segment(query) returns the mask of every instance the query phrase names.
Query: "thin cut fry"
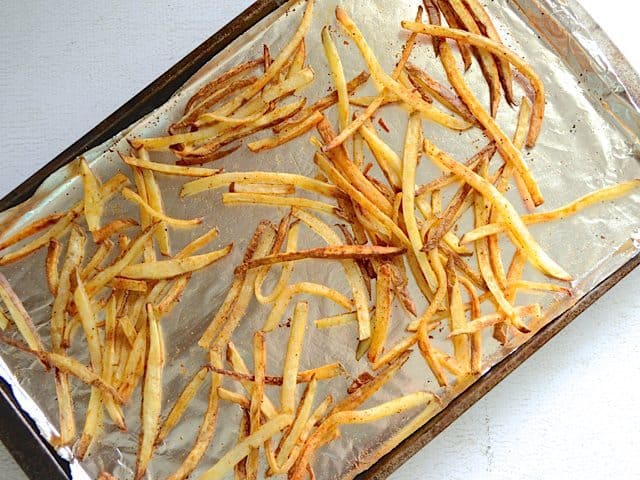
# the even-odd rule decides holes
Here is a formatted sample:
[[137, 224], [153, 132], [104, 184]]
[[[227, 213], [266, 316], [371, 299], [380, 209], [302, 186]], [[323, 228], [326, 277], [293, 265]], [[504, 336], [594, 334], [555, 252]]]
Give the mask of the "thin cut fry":
[[166, 215], [162, 212], [155, 209], [137, 194], [128, 188], [123, 188], [122, 193], [124, 198], [135, 203], [146, 211], [149, 216], [156, 219], [176, 227], [187, 228], [199, 225], [203, 221], [202, 217], [186, 220], [173, 218]]
[[252, 193], [276, 195], [289, 195], [295, 193], [295, 186], [290, 184], [278, 184], [274, 185], [272, 184], [250, 183], [234, 183], [236, 182], [230, 184], [229, 188], [229, 192], [236, 193]]
[[102, 243], [110, 237], [126, 229], [139, 225], [134, 219], [128, 218], [126, 219], [118, 219], [111, 222], [96, 231], [92, 232], [92, 236], [95, 243]]
[[45, 269], [48, 287], [52, 295], [56, 296], [59, 280], [59, 271], [58, 267], [61, 250], [61, 243], [55, 239], [50, 239], [45, 265]]
[[321, 113], [316, 111], [300, 122], [295, 124], [288, 128], [281, 131], [279, 135], [248, 143], [247, 146], [252, 152], [259, 152], [277, 147], [286, 143], [302, 135], [310, 130], [314, 127], [321, 121], [323, 117]]
[[104, 206], [103, 197], [101, 193], [101, 186], [99, 181], [95, 175], [91, 170], [84, 157], [80, 157], [80, 171], [82, 179], [84, 194], [84, 212], [87, 225], [92, 233], [100, 228], [100, 220]]
[[173, 175], [191, 177], [206, 177], [220, 173], [222, 169], [215, 169], [195, 167], [188, 167], [182, 166], [149, 161], [145, 159], [127, 156], [121, 156], [122, 160], [129, 165], [141, 168], [152, 170], [156, 172], [168, 175]]
[[59, 213], [57, 214], [51, 214], [36, 220], [29, 224], [25, 227], [0, 243], [0, 250], [3, 250], [19, 242], [24, 239], [29, 237], [55, 224], [66, 215]]
[[278, 206], [296, 207], [315, 210], [321, 212], [331, 214], [337, 214], [338, 208], [334, 206], [323, 202], [300, 197], [279, 197], [265, 194], [243, 193], [224, 193], [222, 197], [224, 204], [254, 204]]
[[328, 62], [330, 71], [335, 85], [338, 96], [338, 115], [340, 130], [345, 129], [348, 124], [350, 115], [349, 110], [349, 104], [346, 80], [341, 60], [335, 44], [331, 36], [327, 26], [322, 29], [321, 35], [324, 52]]
[[0, 297], [4, 303], [7, 310], [18, 330], [26, 342], [30, 349], [37, 351], [44, 350], [41, 340], [31, 318], [17, 295], [11, 287], [8, 281], [4, 275], [0, 272]]
[[378, 357], [382, 354], [387, 337], [391, 315], [392, 292], [391, 287], [392, 276], [390, 264], [385, 263], [377, 270], [376, 293], [376, 303], [371, 340], [371, 344], [368, 351], [368, 358], [371, 363], [375, 363]]
[[280, 411], [283, 413], [293, 413], [295, 404], [296, 395], [296, 383], [300, 360], [307, 322], [308, 310], [308, 302], [298, 302], [295, 307], [293, 318], [290, 330], [288, 343], [284, 361], [282, 387], [280, 392], [281, 396], [281, 404]]

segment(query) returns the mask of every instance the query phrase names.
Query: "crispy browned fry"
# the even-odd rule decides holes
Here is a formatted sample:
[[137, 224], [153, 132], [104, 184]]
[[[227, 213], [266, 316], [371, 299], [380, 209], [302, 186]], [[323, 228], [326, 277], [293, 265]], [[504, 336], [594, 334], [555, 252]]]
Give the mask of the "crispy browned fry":
[[0, 296], [13, 322], [30, 349], [37, 351], [41, 351], [44, 349], [41, 340], [32, 320], [18, 296], [14, 291], [4, 275], [0, 272]]
[[[322, 112], [338, 102], [338, 94], [335, 90], [311, 105], [306, 107], [294, 116], [273, 127], [274, 133], [278, 133], [285, 129], [291, 128], [295, 125], [304, 121], [316, 112]], [[362, 72], [357, 76], [355, 77], [347, 83], [347, 91], [348, 95], [352, 95], [358, 88], [367, 82], [369, 75], [367, 72]]]
[[[322, 366], [298, 372], [296, 376], [296, 383], [309, 383], [312, 379], [321, 380], [334, 378], [345, 374], [344, 366], [337, 362], [322, 365]], [[235, 379], [241, 382], [255, 382], [255, 376], [248, 373], [243, 373], [238, 371], [219, 368], [212, 365], [208, 367], [215, 373]], [[265, 375], [264, 380], [265, 384], [270, 385], [279, 386], [283, 386], [283, 377], [275, 376]]]
[[464, 274], [474, 285], [483, 290], [487, 290], [486, 284], [480, 273], [475, 270], [454, 251], [447, 245], [444, 244], [440, 246], [445, 263], [446, 261], [445, 256], [452, 258], [458, 271]]
[[445, 169], [459, 175], [493, 205], [505, 219], [509, 219], [509, 229], [517, 245], [524, 250], [532, 263], [543, 272], [562, 280], [572, 280], [570, 276], [543, 251], [527, 229], [521, 218], [510, 203], [498, 192], [492, 184], [463, 165], [454, 160], [430, 142], [424, 138], [423, 142], [425, 151], [430, 158]]
[[59, 278], [59, 271], [58, 267], [61, 250], [61, 243], [55, 239], [50, 239], [45, 265], [45, 271], [47, 280], [47, 284], [51, 294], [55, 297], [57, 290]]
[[[210, 161], [211, 155], [219, 152], [221, 148], [235, 141], [262, 130], [271, 127], [296, 114], [305, 104], [306, 100], [302, 99], [277, 108], [263, 115], [255, 121], [226, 131], [218, 136], [211, 137], [214, 127], [206, 127], [194, 132], [164, 137], [134, 141], [134, 144], [153, 150], [166, 150], [174, 144], [185, 144], [181, 150], [173, 150], [185, 164], [194, 164]], [[189, 146], [202, 141], [208, 142], [203, 145], [195, 147]]]
[[[497, 114], [501, 93], [500, 77], [495, 59], [490, 53], [480, 49], [476, 49], [476, 53], [481, 69], [489, 87], [490, 95], [490, 106], [491, 116], [495, 118]], [[439, 0], [441, 5], [445, 2], [451, 7], [458, 19], [461, 27], [466, 30], [477, 35], [483, 34], [473, 17], [462, 2], [462, 0]]]
[[267, 194], [251, 193], [229, 193], [223, 193], [222, 199], [224, 204], [253, 204], [294, 207], [315, 210], [320, 212], [337, 215], [339, 214], [339, 210], [336, 206], [323, 202], [300, 197], [280, 197]]
[[226, 187], [232, 183], [253, 184], [290, 185], [329, 197], [339, 197], [341, 193], [337, 187], [328, 183], [301, 175], [287, 173], [254, 171], [248, 172], [232, 172], [222, 173], [214, 176], [185, 183], [181, 190], [180, 196], [185, 197], [208, 190], [213, 190]]
[[[429, 23], [440, 26], [441, 25], [441, 21], [439, 12], [441, 11], [450, 28], [461, 28], [459, 20], [454, 11], [450, 8], [449, 4], [441, 0], [436, 0], [437, 7], [434, 6], [438, 13], [436, 16], [433, 9], [427, 9], [427, 11], [432, 13], [429, 16]], [[464, 42], [457, 41], [456, 43], [464, 64], [465, 72], [469, 70], [473, 62], [473, 55], [470, 46], [463, 43]], [[437, 57], [439, 54], [439, 47], [443, 40], [439, 38], [432, 37], [432, 41], [436, 52]], [[426, 6], [428, 0], [423, 0], [423, 4]]]
[[354, 259], [361, 259], [371, 257], [379, 257], [399, 255], [403, 254], [407, 250], [399, 247], [391, 247], [368, 245], [332, 245], [325, 247], [321, 247], [291, 252], [287, 252], [269, 255], [258, 259], [254, 259], [247, 263], [243, 264], [239, 267], [249, 269], [261, 266], [300, 260], [305, 259], [329, 259], [333, 260]]
[[437, 36], [445, 38], [459, 39], [476, 47], [485, 49], [502, 59], [506, 60], [519, 70], [529, 81], [534, 89], [535, 95], [529, 131], [527, 138], [527, 146], [532, 148], [535, 144], [540, 132], [544, 115], [545, 102], [544, 87], [541, 80], [529, 65], [516, 54], [502, 45], [490, 39], [464, 31], [407, 21], [402, 21], [402, 27], [408, 30], [426, 35]]
[[130, 218], [124, 219], [117, 219], [109, 223], [108, 224], [92, 233], [92, 236], [95, 243], [102, 243], [110, 237], [126, 229], [131, 227], [138, 226], [138, 224], [135, 220]]
[[164, 260], [151, 263], [143, 263], [125, 266], [118, 275], [125, 278], [143, 280], [158, 280], [171, 278], [196, 271], [206, 267], [229, 254], [232, 249], [233, 245], [231, 244], [226, 247], [206, 254], [198, 255], [176, 259]]
[[[146, 310], [143, 309], [143, 314], [139, 317], [143, 323], [137, 333], [126, 362], [121, 383], [118, 388], [120, 395], [124, 398], [128, 400], [132, 394], [144, 372], [144, 367], [146, 355], [146, 351], [148, 342], [148, 332]], [[142, 371], [139, 370], [142, 366]]]
[[420, 91], [424, 90], [428, 94], [433, 97], [444, 106], [450, 110], [456, 113], [470, 123], [474, 124], [478, 123], [476, 119], [465, 104], [456, 93], [448, 87], [442, 84], [430, 76], [423, 70], [412, 63], [408, 62], [405, 68], [409, 73], [409, 77], [413, 85]]
[[103, 410], [102, 395], [101, 391], [94, 387], [92, 389], [85, 419], [85, 423], [81, 437], [75, 447], [74, 454], [79, 460], [83, 460], [91, 447], [102, 428], [103, 422]]
[[263, 58], [259, 58], [244, 62], [228, 70], [212, 80], [199, 89], [188, 101], [185, 107], [185, 113], [191, 112], [206, 98], [217, 92], [223, 87], [235, 78], [248, 72], [263, 64]]
[[371, 340], [371, 344], [368, 351], [368, 359], [373, 364], [383, 352], [388, 332], [391, 316], [392, 292], [391, 288], [392, 278], [391, 266], [387, 263], [383, 263], [377, 271], [376, 292], [376, 303]]
[[[477, 24], [484, 35], [499, 43], [503, 43], [498, 32], [493, 23], [488, 13], [478, 0], [463, 0], [470, 13], [472, 14]], [[512, 105], [516, 105], [515, 97], [513, 91], [511, 65], [497, 56], [496, 61], [502, 86], [508, 103]]]
[[293, 124], [289, 127], [280, 131], [279, 135], [258, 140], [247, 144], [247, 147], [253, 152], [258, 152], [274, 148], [284, 144], [302, 135], [310, 130], [318, 124], [322, 119], [322, 113], [317, 110], [300, 122]]
[[24, 239], [29, 237], [55, 224], [66, 215], [58, 212], [57, 214], [48, 215], [40, 219], [34, 221], [19, 231], [15, 233], [8, 238], [0, 242], [0, 250], [3, 250], [19, 242]]
[[[194, 444], [184, 460], [176, 472], [169, 476], [167, 480], [183, 480], [189, 476], [199, 463], [207, 449], [215, 432], [218, 414], [219, 398], [217, 389], [221, 386], [222, 376], [212, 372], [211, 382], [206, 411], [204, 415]], [[210, 356], [210, 362], [215, 365], [221, 367], [222, 363], [221, 357], [219, 353], [211, 351]]]
[[160, 416], [162, 404], [162, 378], [165, 356], [163, 345], [162, 334], [156, 314], [152, 305], [147, 303], [147, 312], [149, 336], [142, 397], [142, 423], [135, 478], [140, 480], [145, 473], [152, 454], [154, 445], [159, 429]]

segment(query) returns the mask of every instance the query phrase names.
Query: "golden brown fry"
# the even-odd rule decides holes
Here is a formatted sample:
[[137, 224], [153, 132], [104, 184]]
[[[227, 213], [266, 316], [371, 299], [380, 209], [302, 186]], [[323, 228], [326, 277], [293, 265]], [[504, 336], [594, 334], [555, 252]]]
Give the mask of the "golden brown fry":
[[74, 454], [79, 460], [83, 460], [92, 444], [102, 428], [103, 420], [103, 414], [102, 393], [95, 387], [92, 389], [85, 419], [85, 423], [82, 434], [75, 448]]
[[142, 397], [142, 418], [141, 435], [139, 444], [135, 478], [140, 480], [145, 473], [152, 454], [154, 445], [159, 429], [159, 425], [162, 402], [162, 377], [165, 358], [163, 346], [162, 334], [156, 314], [152, 305], [147, 303], [147, 312], [149, 336], [149, 343], [145, 368], [145, 376]]
[[[454, 267], [453, 259], [451, 257], [446, 265], [447, 279], [447, 286], [449, 298], [450, 320], [450, 330], [463, 329], [467, 322], [465, 310], [463, 304], [460, 288], [460, 283]], [[462, 336], [456, 336], [453, 340], [454, 356], [457, 363], [461, 368], [463, 372], [471, 371], [471, 355], [469, 339]]]
[[140, 158], [125, 156], [121, 156], [122, 160], [130, 166], [152, 170], [156, 172], [168, 175], [184, 176], [189, 177], [206, 177], [220, 173], [222, 169], [215, 169], [195, 167], [187, 167], [176, 165], [154, 162]]
[[234, 183], [229, 184], [229, 192], [234, 193], [252, 193], [276, 195], [290, 195], [295, 193], [295, 186], [290, 184], [276, 184], [246, 183]]
[[188, 228], [201, 224], [203, 219], [202, 217], [186, 220], [173, 218], [166, 215], [161, 211], [155, 209], [137, 194], [128, 188], [123, 188], [122, 193], [124, 198], [135, 203], [140, 207], [144, 209], [150, 217], [154, 218], [174, 227]]
[[122, 231], [122, 230], [136, 226], [138, 226], [138, 224], [135, 220], [130, 218], [124, 219], [118, 219], [111, 222], [96, 231], [92, 232], [92, 236], [95, 243], [102, 243], [110, 237]]
[[222, 197], [224, 204], [253, 204], [279, 206], [295, 207], [314, 210], [325, 213], [337, 215], [338, 209], [336, 206], [323, 202], [300, 197], [281, 197], [264, 194], [250, 193], [224, 193]]
[[222, 387], [218, 387], [218, 394], [221, 399], [236, 404], [245, 410], [250, 410], [251, 401], [245, 396], [239, 393], [234, 392], [226, 389]]
[[147, 283], [141, 280], [135, 280], [127, 278], [119, 277], [115, 277], [108, 283], [112, 288], [118, 290], [126, 290], [140, 292], [146, 292], [148, 288]]
[[[508, 320], [506, 316], [503, 312], [496, 312], [498, 313], [487, 314], [467, 323], [465, 327], [452, 331], [449, 336], [454, 337], [458, 335], [466, 335], [478, 332], [485, 328], [496, 324], [503, 321]], [[532, 316], [536, 317], [540, 315], [540, 307], [537, 303], [525, 306], [515, 307], [517, 317], [524, 318], [528, 316]]]
[[29, 237], [55, 224], [65, 216], [65, 214], [57, 213], [59, 214], [51, 214], [36, 220], [29, 224], [21, 230], [15, 233], [8, 238], [0, 242], [0, 250], [3, 250], [19, 242], [24, 239]]
[[[441, 22], [439, 12], [441, 11], [448, 25], [452, 28], [461, 29], [462, 27], [457, 16], [446, 1], [440, 0], [436, 0], [438, 12], [437, 16], [430, 14], [429, 17], [429, 22], [436, 25], [440, 26]], [[456, 41], [457, 46], [462, 58], [464, 64], [465, 72], [469, 70], [473, 62], [473, 54], [470, 46], [460, 41]], [[432, 38], [432, 41], [436, 50], [436, 58], [439, 54], [439, 46], [444, 40], [437, 38]], [[427, 6], [427, 1], [423, 0], [423, 4]], [[428, 12], [433, 13], [429, 8]]]
[[571, 280], [571, 277], [544, 252], [529, 232], [518, 214], [513, 207], [495, 188], [492, 184], [463, 165], [454, 160], [430, 142], [424, 138], [423, 142], [425, 151], [430, 158], [444, 169], [455, 173], [466, 181], [495, 207], [504, 218], [509, 218], [509, 230], [518, 246], [524, 250], [532, 263], [542, 271], [556, 278], [564, 280]]
[[92, 233], [100, 228], [100, 221], [104, 205], [104, 200], [101, 191], [101, 184], [90, 168], [84, 157], [80, 157], [80, 172], [82, 179], [84, 195], [84, 212], [87, 226]]
[[[261, 407], [264, 396], [264, 380], [266, 364], [266, 348], [264, 331], [255, 331], [253, 338], [254, 376], [254, 380], [249, 410], [250, 420], [250, 432], [253, 433], [259, 430], [261, 426]], [[249, 451], [246, 468], [247, 472], [247, 479], [254, 480], [257, 478], [259, 457], [259, 447], [252, 447]]]
[[338, 96], [338, 117], [340, 130], [343, 130], [348, 124], [350, 115], [349, 110], [349, 104], [346, 80], [341, 60], [335, 44], [331, 36], [327, 26], [322, 29], [321, 35], [322, 43], [329, 67]]
[[371, 122], [365, 122], [358, 131], [366, 142], [374, 156], [383, 173], [393, 187], [399, 190], [401, 186], [402, 176], [402, 162], [400, 158], [378, 135]]

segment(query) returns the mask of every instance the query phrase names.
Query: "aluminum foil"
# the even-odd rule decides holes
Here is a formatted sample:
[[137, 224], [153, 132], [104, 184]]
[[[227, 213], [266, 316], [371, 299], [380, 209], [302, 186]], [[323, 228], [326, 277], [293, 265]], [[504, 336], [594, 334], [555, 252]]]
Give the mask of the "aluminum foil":
[[[542, 210], [553, 209], [595, 189], [640, 176], [638, 133], [638, 78], [590, 18], [573, 0], [495, 0], [486, 4], [506, 44], [527, 59], [542, 78], [547, 90], [547, 111], [538, 145], [524, 156], [547, 199]], [[203, 215], [206, 222], [196, 230], [171, 230], [171, 238], [175, 250], [206, 229], [217, 225], [221, 233], [212, 248], [235, 242], [231, 257], [194, 275], [181, 303], [162, 322], [167, 351], [162, 414], [166, 414], [184, 385], [207, 359], [196, 343], [227, 291], [234, 266], [239, 262], [248, 238], [260, 219], [278, 220], [286, 210], [251, 206], [222, 206], [220, 191], [208, 192], [182, 200], [177, 195], [184, 180], [158, 175], [169, 215], [185, 218]], [[534, 331], [562, 312], [637, 253], [640, 210], [638, 194], [611, 202], [604, 202], [561, 222], [530, 227], [537, 240], [574, 278], [574, 297], [519, 295], [518, 304], [539, 301], [547, 312]], [[299, 21], [305, 2], [289, 2], [238, 38], [161, 107], [118, 136], [84, 155], [103, 181], [118, 171], [130, 174], [115, 152], [129, 152], [124, 136], [155, 136], [165, 134], [168, 124], [179, 117], [188, 98], [210, 78], [241, 61], [260, 56], [264, 43], [275, 53], [286, 43]], [[411, 412], [373, 424], [344, 429], [342, 438], [323, 448], [313, 464], [319, 479], [351, 478], [385, 453], [378, 447], [418, 412]], [[19, 404], [31, 415], [45, 438], [56, 431], [57, 409], [53, 379], [33, 358], [0, 345], [0, 374], [12, 385]], [[401, 20], [415, 17], [416, 0], [345, 0], [342, 5], [351, 13], [386, 69], [392, 70], [406, 36], [399, 26]], [[128, 433], [122, 433], [107, 423], [103, 435], [83, 463], [74, 462], [70, 448], [58, 452], [72, 463], [73, 478], [94, 478], [102, 468], [123, 479], [132, 477], [139, 432], [139, 401], [134, 399], [125, 409]], [[350, 375], [322, 383], [320, 391], [341, 398], [353, 377], [368, 369], [365, 361], [354, 361], [355, 325], [320, 331], [309, 325], [300, 367], [304, 369], [339, 360]], [[322, 25], [332, 24], [348, 78], [365, 69], [359, 53], [337, 26], [333, 14], [337, 1], [319, 0], [307, 39], [308, 63], [316, 72], [315, 82], [302, 93], [312, 101], [326, 93], [332, 83], [319, 41]], [[9, 234], [41, 215], [67, 209], [81, 197], [81, 185], [74, 162], [53, 175], [28, 202], [0, 215], [3, 232]], [[228, 171], [267, 170], [314, 175], [313, 149], [306, 136], [276, 150], [252, 155], [244, 147], [217, 163]], [[44, 276], [44, 250], [21, 262], [1, 268], [30, 312], [47, 345], [51, 302]], [[157, 451], [147, 477], [164, 478], [174, 471], [191, 448], [206, 405], [206, 385], [192, 404], [181, 423]], [[427, 390], [439, 393], [445, 405], [469, 384], [439, 389], [420, 356], [415, 352], [402, 371], [364, 406], [370, 406], [413, 391]], [[196, 478], [234, 444], [239, 417], [238, 407], [222, 402], [215, 439], [192, 477]], [[459, 135], [425, 122], [425, 134], [459, 160], [466, 159], [486, 141], [477, 130]], [[325, 284], [349, 293], [339, 262], [306, 261], [297, 263], [295, 277]], [[250, 334], [261, 326], [268, 309], [253, 302], [233, 339], [251, 366]], [[380, 134], [397, 152], [401, 152], [407, 114], [399, 108], [387, 107], [380, 114], [391, 130]], [[267, 336], [269, 374], [280, 373], [288, 328], [279, 328]], [[486, 370], [531, 337], [520, 335], [502, 348], [486, 332], [484, 362]], [[445, 76], [427, 38], [419, 41], [411, 60], [442, 80]], [[138, 215], [136, 208], [117, 197], [110, 203], [103, 222], [116, 217]], [[339, 312], [336, 306], [314, 298], [310, 300], [310, 320]], [[90, 390], [76, 382], [72, 386], [79, 419], [83, 419]], [[487, 103], [486, 87], [476, 64], [466, 76], [483, 102]], [[399, 309], [394, 315], [389, 344], [400, 338], [409, 320]], [[497, 120], [511, 133], [515, 111], [503, 104]], [[439, 173], [425, 158], [420, 165], [418, 184], [429, 180]], [[78, 335], [70, 353], [87, 362], [85, 343]], [[320, 240], [306, 231], [301, 237], [300, 248], [321, 245]], [[435, 344], [448, 350], [445, 330], [435, 332]], [[153, 161], [173, 161], [168, 154], [152, 154]], [[535, 280], [542, 277], [530, 268], [524, 277]], [[504, 243], [505, 262], [514, 250]], [[507, 194], [516, 206], [520, 204], [514, 191]], [[230, 380], [224, 380], [227, 387], [238, 388]], [[274, 390], [267, 393], [277, 402]], [[413, 285], [414, 298], [421, 298]]]

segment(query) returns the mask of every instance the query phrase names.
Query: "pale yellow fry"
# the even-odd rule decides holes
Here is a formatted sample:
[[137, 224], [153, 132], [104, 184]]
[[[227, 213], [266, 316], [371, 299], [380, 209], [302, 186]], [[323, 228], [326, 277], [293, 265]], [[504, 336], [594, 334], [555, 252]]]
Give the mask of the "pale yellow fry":
[[275, 195], [289, 195], [295, 193], [295, 186], [291, 184], [272, 184], [250, 183], [231, 183], [228, 190], [233, 193], [253, 193]]
[[430, 287], [433, 291], [437, 285], [435, 274], [428, 261], [427, 256], [423, 250], [424, 244], [418, 226], [415, 214], [416, 167], [420, 154], [420, 144], [422, 136], [422, 128], [420, 116], [413, 114], [410, 116], [405, 137], [405, 143], [403, 157], [402, 180], [402, 198], [403, 218], [413, 253], [418, 262], [422, 274], [429, 284]]
[[241, 460], [247, 456], [252, 448], [257, 448], [262, 445], [265, 441], [276, 435], [290, 424], [292, 420], [292, 416], [288, 414], [280, 414], [263, 424], [258, 430], [247, 437], [230, 450], [212, 467], [200, 476], [198, 480], [217, 480], [223, 478], [225, 474], [232, 470], [235, 465]]
[[545, 253], [527, 229], [519, 214], [507, 199], [500, 194], [492, 184], [465, 166], [457, 162], [426, 139], [423, 140], [425, 151], [432, 160], [446, 170], [453, 172], [469, 184], [491, 203], [504, 218], [509, 220], [509, 230], [518, 247], [525, 251], [529, 259], [537, 268], [555, 278], [568, 281], [573, 278]]
[[[358, 319], [358, 339], [361, 341], [368, 339], [371, 334], [371, 324], [366, 286], [361, 272], [355, 261], [347, 259], [341, 261], [346, 276], [351, 289]], [[304, 223], [319, 236], [329, 245], [339, 245], [344, 243], [340, 238], [328, 225], [309, 213], [298, 210], [294, 210], [293, 215]]]
[[153, 447], [158, 433], [162, 401], [162, 378], [165, 359], [163, 348], [162, 334], [156, 314], [152, 305], [147, 303], [147, 311], [149, 338], [142, 398], [142, 432], [139, 445], [135, 479], [141, 479], [145, 473], [153, 451]]
[[[478, 332], [485, 328], [507, 320], [506, 315], [502, 312], [497, 312], [479, 317], [467, 323], [463, 328], [452, 331], [449, 336], [454, 337], [458, 335], [466, 335]], [[540, 308], [539, 304], [533, 304], [529, 305], [515, 307], [516, 315], [521, 318], [532, 316], [536, 317], [540, 315]]]
[[[226, 349], [227, 360], [231, 365], [234, 371], [244, 375], [249, 375], [249, 371], [244, 361], [237, 350], [233, 342], [229, 342]], [[265, 396], [262, 403], [262, 412], [266, 419], [273, 419], [278, 413], [270, 399]], [[253, 382], [241, 379], [239, 381], [249, 396], [252, 396], [253, 386]]]
[[[17, 232], [0, 242], [0, 250], [3, 250], [51, 226], [56, 224], [66, 214], [59, 213], [54, 214], [50, 214], [42, 218], [36, 220], [30, 223]], [[6, 229], [0, 237], [1, 238], [6, 234]]]
[[95, 387], [91, 389], [91, 393], [86, 415], [85, 422], [82, 434], [75, 449], [74, 454], [79, 460], [83, 460], [92, 444], [94, 443], [96, 437], [103, 424], [103, 412], [102, 395], [100, 391]]
[[398, 155], [381, 139], [370, 122], [366, 122], [358, 131], [366, 142], [383, 172], [393, 186], [400, 189], [402, 180], [402, 161]]
[[[294, 262], [287, 262], [282, 267], [281, 273], [277, 283], [270, 294], [264, 295], [262, 291], [262, 286], [269, 272], [269, 267], [266, 267], [257, 273], [255, 281], [255, 294], [257, 301], [263, 304], [268, 304], [274, 302], [281, 294], [286, 287], [289, 280], [293, 272], [294, 266]], [[290, 226], [287, 238], [286, 252], [297, 251], [297, 244], [299, 228], [299, 223], [295, 223]]]
[[[608, 201], [616, 199], [627, 194], [640, 186], [640, 179], [635, 179], [601, 189], [590, 193], [562, 207], [550, 211], [524, 215], [520, 218], [525, 225], [530, 225], [555, 220], [561, 220], [590, 206], [598, 202]], [[460, 241], [462, 244], [469, 243], [488, 236], [501, 233], [509, 229], [507, 223], [502, 222], [488, 224], [474, 229], [462, 236]]]
[[[266, 357], [265, 333], [261, 331], [255, 331], [253, 338], [254, 376], [254, 380], [249, 412], [250, 418], [250, 432], [253, 433], [259, 430], [262, 423], [261, 418], [261, 407], [264, 398]], [[257, 475], [259, 458], [259, 447], [252, 447], [249, 451], [246, 464], [247, 476], [250, 479], [256, 479]]]
[[[450, 319], [450, 331], [464, 328], [467, 322], [466, 315], [463, 303], [458, 277], [453, 264], [453, 259], [450, 258], [447, 268], [447, 278], [449, 299]], [[465, 373], [471, 369], [470, 343], [468, 338], [461, 336], [457, 336], [452, 339], [454, 354], [456, 361]]]
[[372, 75], [380, 84], [398, 97], [413, 110], [420, 112], [421, 116], [449, 128], [456, 130], [465, 130], [471, 127], [471, 124], [459, 118], [448, 114], [437, 109], [431, 104], [423, 100], [422, 97], [406, 88], [399, 82], [384, 72], [375, 55], [367, 43], [364, 37], [354, 22], [353, 22], [344, 9], [336, 7], [336, 17], [346, 30], [360, 51]]
[[300, 282], [290, 285], [284, 289], [274, 304], [272, 309], [264, 323], [263, 330], [267, 332], [271, 331], [276, 328], [286, 309], [294, 296], [301, 294], [307, 294], [321, 296], [331, 300], [346, 309], [351, 310], [354, 304], [347, 298], [339, 292], [326, 286], [310, 282]]
[[329, 67], [338, 95], [338, 115], [340, 130], [345, 129], [349, 122], [350, 115], [349, 110], [349, 102], [346, 81], [341, 59], [335, 44], [331, 36], [327, 26], [322, 29], [321, 35], [322, 43]]
[[281, 397], [281, 406], [280, 411], [283, 413], [294, 413], [296, 394], [297, 376], [299, 367], [300, 357], [302, 351], [308, 315], [308, 302], [298, 302], [295, 307], [292, 323], [289, 332], [289, 337], [285, 357], [283, 371], [283, 383], [280, 391]]
[[84, 198], [84, 213], [88, 228], [92, 233], [100, 228], [100, 222], [104, 206], [103, 197], [101, 193], [101, 186], [99, 181], [90, 168], [84, 157], [80, 157], [80, 172], [83, 184]]
[[279, 445], [279, 450], [276, 459], [276, 464], [281, 465], [288, 459], [291, 452], [297, 443], [312, 412], [313, 405], [317, 388], [317, 380], [313, 379], [307, 386], [296, 412], [295, 418], [289, 431], [282, 438]]
[[280, 197], [264, 194], [240, 193], [224, 193], [222, 199], [224, 204], [253, 204], [278, 206], [294, 207], [315, 210], [324, 213], [336, 215], [338, 208], [336, 206], [323, 202], [300, 197]]
[[199, 270], [226, 256], [231, 252], [233, 245], [231, 244], [226, 247], [206, 254], [176, 259], [164, 260], [151, 263], [144, 263], [131, 265], [127, 266], [120, 272], [120, 276], [131, 279], [152, 280], [159, 280], [171, 278], [181, 275]]
[[236, 404], [245, 410], [250, 410], [251, 401], [245, 396], [239, 393], [231, 391], [222, 387], [218, 387], [218, 394], [220, 399]]
[[129, 165], [140, 168], [152, 170], [156, 172], [168, 175], [184, 176], [189, 177], [206, 177], [220, 173], [222, 169], [216, 169], [197, 167], [183, 166], [171, 164], [167, 164], [150, 161], [145, 159], [128, 156], [121, 156], [122, 160]]
[[[142, 168], [132, 166], [131, 168], [137, 193], [148, 203], [148, 195]], [[150, 238], [144, 248], [143, 255], [145, 261], [155, 261], [156, 257], [156, 252], [154, 246], [153, 238]], [[151, 217], [141, 205], [139, 211], [140, 224], [142, 229], [146, 229], [151, 223]]]
[[4, 303], [10, 316], [21, 335], [27, 343], [30, 348], [35, 351], [40, 351], [44, 350], [42, 342], [31, 318], [17, 295], [12, 288], [4, 275], [0, 272], [0, 297]]
[[357, 312], [353, 311], [354, 312], [349, 312], [332, 316], [320, 318], [314, 321], [315, 325], [317, 329], [322, 329], [345, 325], [357, 322]]
[[164, 421], [158, 433], [155, 443], [158, 444], [165, 440], [168, 435], [175, 426], [180, 420], [192, 400], [204, 382], [207, 376], [209, 371], [207, 367], [203, 367], [198, 371], [185, 387], [176, 401], [174, 405]]
[[191, 219], [178, 219], [168, 216], [162, 212], [155, 209], [137, 194], [128, 188], [124, 188], [122, 191], [122, 196], [126, 199], [135, 203], [140, 207], [144, 209], [149, 216], [173, 226], [183, 228], [190, 228], [198, 225], [204, 221], [202, 217]]
[[61, 252], [61, 243], [54, 239], [50, 239], [45, 265], [46, 278], [48, 287], [52, 295], [56, 296], [59, 278], [59, 270], [58, 266]]
[[193, 181], [184, 184], [181, 190], [180, 196], [184, 197], [196, 194], [208, 190], [214, 190], [220, 188], [224, 188], [233, 183], [254, 184], [278, 184], [293, 185], [299, 188], [317, 193], [330, 197], [336, 197], [340, 195], [339, 189], [331, 184], [301, 175], [287, 173], [254, 171], [252, 172], [234, 172], [224, 173]]
[[[164, 214], [164, 210], [162, 196], [159, 186], [155, 178], [153, 171], [144, 168], [142, 171], [147, 194], [146, 203], [156, 212]], [[171, 256], [171, 249], [168, 231], [165, 222], [161, 222], [161, 227], [155, 230], [155, 236], [158, 242], [160, 251], [164, 256]], [[138, 151], [138, 155], [144, 160], [149, 161], [148, 151], [143, 148]]]

